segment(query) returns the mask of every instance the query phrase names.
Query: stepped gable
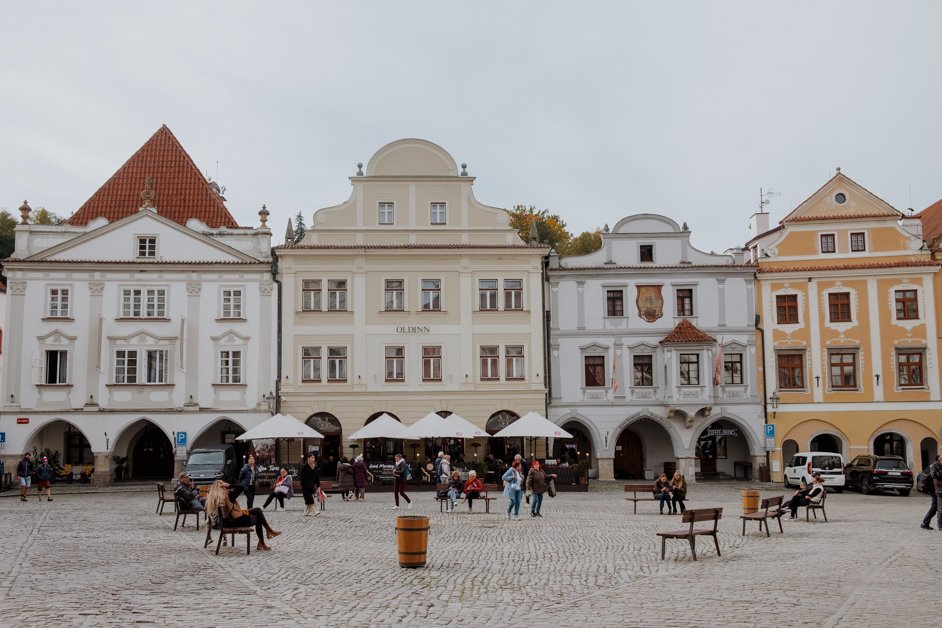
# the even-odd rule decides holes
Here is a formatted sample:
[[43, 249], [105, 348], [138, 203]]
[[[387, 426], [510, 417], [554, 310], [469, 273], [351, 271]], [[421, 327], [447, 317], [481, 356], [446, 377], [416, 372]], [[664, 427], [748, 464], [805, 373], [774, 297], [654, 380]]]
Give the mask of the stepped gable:
[[715, 342], [715, 338], [700, 330], [687, 319], [683, 319], [676, 327], [661, 340], [659, 344], [704, 343], [710, 343]]
[[236, 229], [239, 225], [225, 206], [222, 198], [211, 186], [179, 142], [165, 124], [65, 222], [74, 225], [84, 225], [101, 216], [112, 222], [136, 213], [145, 203], [142, 195], [149, 177], [153, 178], [154, 204], [158, 214], [184, 226], [189, 218], [196, 218], [212, 228], [227, 227]]

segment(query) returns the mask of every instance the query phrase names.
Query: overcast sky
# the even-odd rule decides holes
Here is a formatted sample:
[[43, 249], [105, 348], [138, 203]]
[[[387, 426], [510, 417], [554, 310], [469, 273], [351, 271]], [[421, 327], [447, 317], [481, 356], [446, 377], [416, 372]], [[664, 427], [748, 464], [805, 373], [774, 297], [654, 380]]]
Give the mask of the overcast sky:
[[921, 210], [942, 197], [942, 1], [685, 2], [241, 2], [31, 2], [0, 3], [0, 206], [15, 213], [23, 199], [66, 216], [74, 211], [164, 123], [169, 126], [201, 169], [227, 187], [228, 207], [242, 225], [257, 225], [260, 205], [267, 203], [278, 244], [288, 218], [302, 210], [309, 226], [313, 210], [345, 201], [351, 191], [348, 177], [380, 147], [402, 137], [421, 137], [443, 146], [476, 177], [475, 196], [484, 203], [504, 207], [527, 203], [559, 213], [574, 234], [639, 212], [656, 212], [689, 224], [695, 247], [719, 251], [745, 241], [761, 187], [776, 191], [770, 206], [773, 224], [825, 182], [836, 167], [897, 208]]

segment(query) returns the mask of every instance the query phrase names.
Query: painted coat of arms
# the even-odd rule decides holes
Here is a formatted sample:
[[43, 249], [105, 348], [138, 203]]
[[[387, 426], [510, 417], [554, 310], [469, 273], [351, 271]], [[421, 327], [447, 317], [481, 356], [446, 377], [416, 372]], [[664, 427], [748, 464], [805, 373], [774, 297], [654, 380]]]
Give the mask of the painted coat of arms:
[[651, 323], [657, 320], [663, 316], [663, 307], [664, 303], [662, 293], [662, 285], [637, 285], [637, 297], [636, 301], [639, 317], [647, 322]]

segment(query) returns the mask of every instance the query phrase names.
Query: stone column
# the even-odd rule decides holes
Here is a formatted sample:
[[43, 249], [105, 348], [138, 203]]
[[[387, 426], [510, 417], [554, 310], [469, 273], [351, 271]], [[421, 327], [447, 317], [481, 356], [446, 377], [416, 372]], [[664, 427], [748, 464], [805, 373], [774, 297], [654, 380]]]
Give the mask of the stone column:
[[678, 457], [677, 461], [679, 470], [686, 480], [688, 484], [696, 483], [696, 467], [697, 459], [693, 457]]
[[[189, 281], [186, 285], [187, 300], [186, 305], [186, 319], [182, 328], [184, 339], [182, 347], [183, 354], [180, 361], [185, 371], [184, 399], [182, 405], [189, 406], [198, 406], [200, 402], [198, 385], [200, 378], [199, 368], [200, 364], [199, 348], [200, 342], [199, 334], [200, 330], [200, 304], [202, 284], [197, 281]], [[206, 360], [204, 368], [211, 374], [214, 367], [214, 356], [210, 355]], [[208, 379], [212, 381], [211, 375]]]
[[605, 481], [614, 481], [614, 457], [609, 457], [597, 456], [596, 460], [598, 469], [598, 480]]
[[108, 486], [113, 484], [113, 478], [111, 465], [112, 461], [111, 455], [107, 452], [94, 452], [94, 472], [92, 478], [92, 485], [97, 486]]

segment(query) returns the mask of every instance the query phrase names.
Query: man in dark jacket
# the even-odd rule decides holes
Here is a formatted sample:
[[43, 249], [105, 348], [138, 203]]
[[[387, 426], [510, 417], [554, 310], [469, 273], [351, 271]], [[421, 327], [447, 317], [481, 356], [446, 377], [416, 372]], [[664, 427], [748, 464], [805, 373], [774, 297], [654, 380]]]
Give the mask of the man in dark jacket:
[[53, 470], [46, 456], [43, 456], [41, 462], [36, 468], [36, 474], [38, 494], [39, 501], [42, 501], [42, 494], [44, 488], [46, 491], [47, 501], [52, 501], [51, 492], [51, 484], [53, 477]]
[[19, 483], [21, 495], [21, 501], [27, 501], [26, 494], [31, 484], [31, 480], [33, 473], [33, 465], [31, 461], [31, 453], [25, 452], [23, 459], [17, 464], [16, 473], [19, 479]]
[[185, 471], [179, 475], [178, 484], [174, 492], [179, 506], [182, 510], [190, 510], [203, 511], [206, 498], [200, 497], [199, 490], [194, 484]]
[[257, 481], [257, 471], [255, 463], [255, 459], [253, 455], [249, 455], [247, 462], [240, 471], [238, 479], [239, 486], [236, 493], [244, 492], [246, 496], [247, 508], [250, 509], [253, 507]]
[[942, 508], [940, 508], [940, 501], [942, 501], [942, 454], [939, 454], [933, 463], [929, 466], [927, 471], [928, 475], [926, 481], [932, 483], [930, 494], [932, 499], [930, 508], [919, 527], [929, 530], [933, 529], [930, 524], [933, 515], [937, 515], [937, 528], [942, 531]]

